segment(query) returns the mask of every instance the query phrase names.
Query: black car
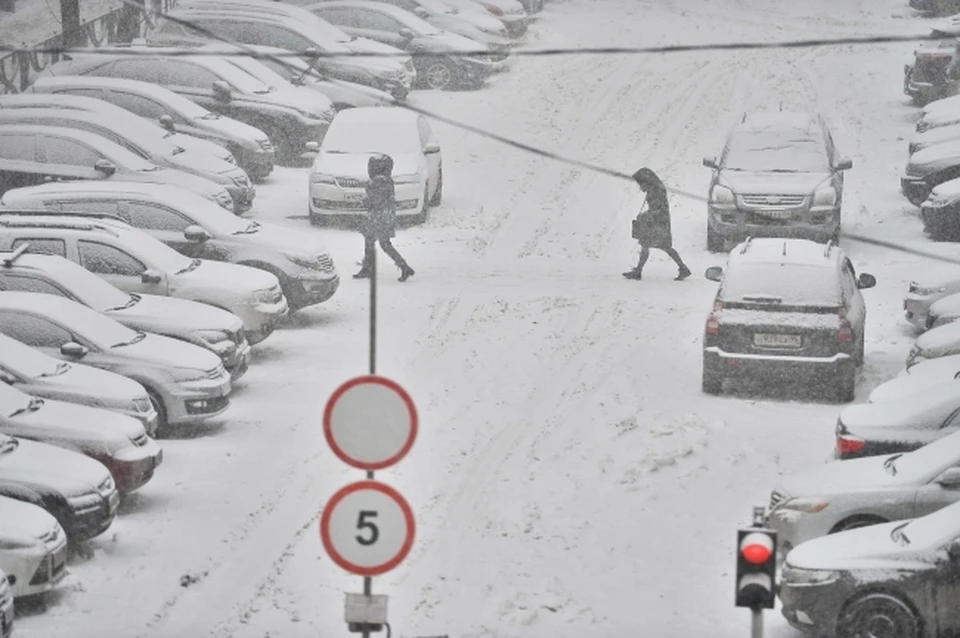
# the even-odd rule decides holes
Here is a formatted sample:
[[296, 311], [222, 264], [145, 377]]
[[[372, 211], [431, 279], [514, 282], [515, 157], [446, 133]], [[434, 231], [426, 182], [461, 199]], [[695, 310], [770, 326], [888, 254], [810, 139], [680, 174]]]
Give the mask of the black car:
[[98, 99], [126, 110], [142, 118], [153, 120], [171, 132], [181, 133], [218, 144], [229, 150], [241, 168], [255, 181], [261, 181], [273, 171], [275, 160], [274, 146], [266, 133], [259, 129], [239, 121], [208, 110], [180, 95], [160, 86], [143, 81], [90, 76], [38, 77], [28, 89], [28, 93], [40, 95], [77, 96]]
[[815, 380], [829, 379], [840, 401], [851, 401], [854, 396], [858, 369], [863, 363], [866, 308], [860, 289], [873, 287], [877, 281], [869, 273], [857, 276], [850, 261], [838, 246], [797, 239], [758, 238], [744, 242], [733, 249], [728, 258], [726, 271], [718, 267], [708, 268], [706, 278], [720, 283], [704, 332], [702, 380], [703, 391], [710, 394], [721, 393], [725, 379], [736, 377], [763, 377], [768, 386], [793, 387], [799, 375]]
[[86, 541], [103, 533], [111, 526], [116, 516], [119, 498], [115, 483], [108, 469], [102, 464], [79, 453], [40, 443], [18, 439], [0, 433], [0, 495], [40, 506], [57, 519], [66, 532], [69, 540], [74, 543]]
[[[169, 56], [170, 49], [159, 47], [119, 47], [99, 48], [95, 54], [70, 53], [67, 60], [53, 64], [43, 72], [49, 76], [73, 75], [107, 77], [145, 81], [165, 87], [212, 111], [239, 120], [266, 132], [273, 143], [280, 161], [291, 162], [308, 153], [306, 143], [312, 141], [321, 142], [336, 112], [328, 99], [318, 107], [319, 100], [309, 100], [294, 92], [275, 91], [228, 62], [215, 56]], [[131, 49], [136, 49], [137, 55], [128, 54]]]
[[914, 63], [905, 65], [903, 89], [916, 105], [923, 106], [930, 102], [952, 94], [956, 84], [956, 79], [950, 77], [949, 71], [957, 46], [957, 38], [934, 29], [930, 35], [943, 39], [929, 43], [921, 44], [914, 52]]
[[951, 15], [960, 11], [960, 0], [909, 0], [910, 7], [933, 15]]

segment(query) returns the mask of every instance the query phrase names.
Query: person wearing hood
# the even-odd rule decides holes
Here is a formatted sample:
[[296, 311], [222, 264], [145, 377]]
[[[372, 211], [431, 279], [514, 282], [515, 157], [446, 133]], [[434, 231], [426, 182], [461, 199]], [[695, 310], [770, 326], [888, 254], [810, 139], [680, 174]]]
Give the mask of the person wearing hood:
[[362, 222], [362, 230], [365, 240], [365, 250], [361, 269], [353, 278], [369, 278], [372, 274], [377, 241], [382, 249], [394, 262], [401, 272], [399, 281], [406, 281], [414, 272], [392, 244], [391, 239], [395, 236], [396, 224], [396, 212], [395, 189], [392, 173], [394, 162], [388, 155], [378, 154], [368, 158], [368, 175], [370, 180], [366, 188], [366, 199], [367, 213]]
[[669, 206], [666, 187], [657, 175], [650, 168], [642, 168], [631, 175], [645, 194], [646, 207], [642, 207], [633, 223], [633, 238], [638, 240], [641, 246], [638, 264], [635, 268], [622, 274], [626, 279], [641, 280], [642, 271], [649, 256], [651, 248], [656, 248], [667, 253], [677, 265], [680, 270], [675, 280], [680, 281], [690, 276], [691, 272], [673, 247]]

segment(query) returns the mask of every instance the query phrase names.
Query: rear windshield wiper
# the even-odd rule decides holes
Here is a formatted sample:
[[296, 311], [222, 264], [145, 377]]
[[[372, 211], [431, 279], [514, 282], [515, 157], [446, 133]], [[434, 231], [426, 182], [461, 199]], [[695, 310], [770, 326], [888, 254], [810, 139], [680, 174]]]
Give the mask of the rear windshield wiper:
[[40, 409], [45, 403], [43, 399], [32, 397], [27, 405], [16, 410], [8, 416], [11, 418], [27, 412], [34, 412]]

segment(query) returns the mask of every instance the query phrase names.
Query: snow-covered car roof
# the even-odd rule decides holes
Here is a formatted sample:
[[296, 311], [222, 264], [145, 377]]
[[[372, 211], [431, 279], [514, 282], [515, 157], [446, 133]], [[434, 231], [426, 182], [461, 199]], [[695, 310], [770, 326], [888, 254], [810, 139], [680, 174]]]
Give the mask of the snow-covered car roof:
[[135, 338], [137, 333], [112, 319], [86, 306], [63, 297], [42, 293], [5, 291], [0, 297], [0, 309], [34, 312], [46, 317], [54, 318], [82, 332], [82, 336], [94, 342], [97, 346], [106, 348], [116, 343]]
[[960, 343], [960, 322], [954, 322], [935, 327], [918, 336], [914, 343], [915, 347], [924, 350], [946, 346], [953, 344]]
[[730, 254], [730, 263], [766, 263], [789, 264], [806, 264], [827, 267], [834, 262], [827, 253], [827, 248], [825, 244], [803, 239], [763, 238], [754, 238], [737, 246]]
[[52, 126], [17, 124], [6, 124], [0, 123], [0, 133], [53, 134], [87, 144], [101, 152], [112, 160], [122, 162], [124, 166], [132, 170], [149, 170], [157, 166], [114, 142], [94, 133], [70, 128]]
[[88, 180], [79, 180], [70, 182], [51, 182], [33, 186], [29, 186], [8, 190], [0, 199], [0, 205], [17, 206], [11, 202], [38, 199], [51, 195], [62, 195], [70, 193], [97, 194], [111, 194], [118, 193], [136, 195], [145, 195], [168, 198], [181, 196], [204, 199], [200, 194], [179, 187], [162, 184], [141, 182], [119, 182], [107, 180], [94, 181]]
[[374, 2], [367, 0], [328, 0], [305, 7], [309, 10], [327, 8], [364, 8], [379, 12], [390, 16], [406, 27], [410, 28], [419, 33], [433, 33], [438, 31], [437, 27], [408, 11], [399, 7], [382, 2]]
[[327, 152], [362, 153], [382, 152], [395, 153], [420, 153], [420, 139], [417, 124], [420, 114], [400, 107], [383, 106], [347, 109], [338, 113], [328, 129], [322, 145], [322, 151]]
[[774, 131], [809, 132], [812, 139], [820, 139], [821, 135], [819, 128], [818, 115], [813, 113], [809, 113], [789, 111], [776, 111], [774, 112], [760, 112], [748, 114], [744, 120], [736, 126], [737, 132], [757, 132]]
[[[721, 295], [724, 301], [739, 301], [751, 296], [778, 296], [787, 305], [839, 306], [841, 299], [841, 290], [834, 272], [835, 261], [826, 255], [827, 249], [825, 245], [807, 240], [772, 238], [757, 238], [741, 244], [731, 252], [723, 280]], [[789, 268], [789, 275], [784, 275], [784, 268]]]
[[[138, 80], [95, 76], [45, 76], [36, 79], [32, 86], [40, 88], [80, 88], [94, 86], [119, 90], [126, 90], [155, 99], [159, 102], [170, 106], [185, 114], [191, 112], [193, 117], [200, 117], [210, 114], [208, 110], [188, 99], [164, 87], [151, 83]], [[39, 93], [41, 95], [53, 95], [55, 94]]]

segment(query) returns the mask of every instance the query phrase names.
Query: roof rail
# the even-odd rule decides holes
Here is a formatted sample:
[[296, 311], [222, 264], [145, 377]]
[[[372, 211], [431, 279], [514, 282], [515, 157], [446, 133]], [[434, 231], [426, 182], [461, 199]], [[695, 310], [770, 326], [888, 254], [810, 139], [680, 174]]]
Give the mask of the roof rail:
[[8, 256], [3, 258], [2, 261], [3, 266], [7, 268], [11, 267], [16, 260], [29, 249], [30, 243], [26, 242], [19, 246]]
[[826, 244], [825, 246], [824, 253], [824, 257], [829, 257], [830, 251], [834, 244], [832, 237]]
[[88, 231], [100, 231], [109, 233], [116, 237], [120, 236], [114, 230], [106, 226], [100, 225], [94, 220], [87, 222], [61, 221], [43, 221], [35, 222], [7, 219], [0, 218], [0, 225], [11, 227], [25, 227], [58, 228]]
[[30, 209], [10, 211], [6, 211], [0, 208], [0, 218], [7, 216], [14, 217], [20, 216], [27, 217], [35, 217], [37, 216], [55, 218], [63, 217], [78, 218], [104, 219], [117, 221], [128, 222], [122, 216], [116, 213], [100, 213], [80, 211], [75, 212], [71, 211], [51, 211], [43, 209]]
[[748, 236], [744, 242], [744, 244], [740, 251], [740, 254], [745, 254], [748, 248], [752, 239], [752, 237]]

